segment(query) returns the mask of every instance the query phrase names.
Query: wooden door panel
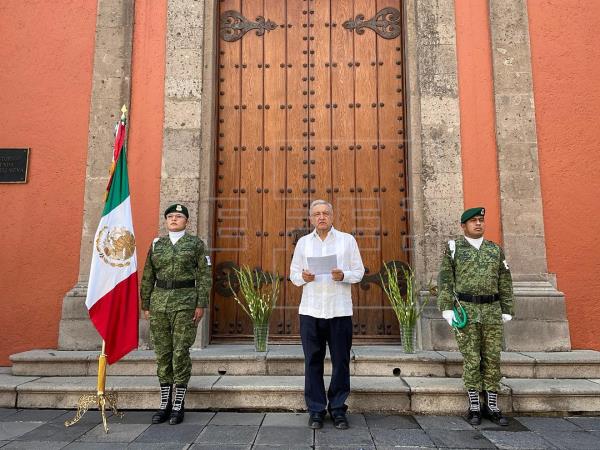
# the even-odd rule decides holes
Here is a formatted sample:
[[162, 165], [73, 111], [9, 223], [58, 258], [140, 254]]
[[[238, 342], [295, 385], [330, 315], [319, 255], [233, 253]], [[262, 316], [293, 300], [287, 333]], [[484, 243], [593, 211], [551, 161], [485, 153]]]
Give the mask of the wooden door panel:
[[[241, 138], [242, 142], [246, 147], [246, 151], [241, 151], [241, 165], [240, 186], [242, 214], [246, 217], [246, 226], [241, 228], [240, 251], [239, 259], [240, 265], [247, 265], [253, 267], [261, 265], [262, 205], [262, 195], [260, 191], [263, 177], [263, 152], [264, 144], [263, 125], [264, 121], [262, 104], [264, 103], [263, 90], [263, 70], [259, 66], [263, 61], [263, 39], [253, 33], [247, 33], [241, 41], [242, 45], [241, 87], [242, 95], [242, 115]], [[242, 13], [245, 17], [253, 19], [264, 15], [262, 0], [243, 0], [242, 5]], [[239, 334], [252, 335], [252, 328], [251, 321], [242, 311], [238, 311], [236, 322]]]
[[332, 3], [331, 10], [331, 59], [330, 63], [331, 77], [331, 135], [333, 203], [334, 209], [334, 227], [347, 232], [353, 232], [356, 227], [356, 208], [354, 192], [355, 188], [355, 149], [354, 126], [354, 110], [347, 107], [348, 103], [354, 101], [354, 69], [346, 64], [352, 56], [354, 48], [352, 36], [341, 25], [353, 15], [353, 0], [341, 0]]
[[[382, 29], [364, 28], [359, 31], [343, 25], [361, 13], [368, 22], [384, 7], [402, 8], [399, 0], [225, 0], [219, 3], [220, 13], [235, 11], [241, 14], [235, 38], [219, 39], [219, 88], [215, 233], [215, 272], [216, 278], [211, 333], [214, 340], [248, 338], [252, 326], [223, 288], [224, 266], [246, 265], [281, 274], [287, 279], [295, 242], [308, 227], [308, 209], [311, 201], [321, 197], [334, 204], [334, 227], [355, 234], [365, 264], [373, 275], [379, 271], [384, 261], [409, 259], [403, 241], [408, 231], [408, 211], [401, 209], [406, 203], [402, 60], [401, 37], [387, 39]], [[398, 326], [378, 286], [370, 284], [368, 289], [353, 287], [355, 302], [355, 334], [358, 339], [398, 339]], [[302, 290], [285, 281], [282, 286], [279, 302], [271, 322], [271, 337], [286, 339], [298, 337], [298, 307]]]
[[[379, 185], [378, 148], [378, 125], [377, 108], [372, 106], [377, 100], [377, 66], [372, 64], [376, 59], [376, 34], [366, 32], [361, 35], [354, 33], [354, 60], [347, 64], [353, 63], [355, 78], [355, 94], [354, 103], [349, 104], [355, 115], [356, 157], [357, 239], [365, 267], [369, 270], [369, 274], [376, 273], [381, 265], [379, 236], [375, 232], [380, 230], [380, 213], [378, 189]], [[381, 331], [383, 316], [381, 290], [371, 287], [369, 290], [359, 290], [359, 304], [355, 332], [361, 335], [376, 335]], [[368, 0], [355, 0], [355, 15], [362, 14], [367, 18], [373, 17], [376, 12], [375, 2]]]
[[[404, 150], [403, 108], [402, 45], [399, 39], [389, 40], [377, 36], [378, 62], [378, 79], [380, 147], [379, 156], [381, 170], [380, 175], [381, 220], [382, 224], [382, 251], [381, 260], [386, 261], [399, 260], [408, 261], [408, 256], [404, 248], [404, 241], [407, 231], [408, 218], [406, 208], [406, 184]], [[384, 324], [386, 335], [397, 335], [399, 331], [398, 322], [386, 299], [384, 299]], [[401, 6], [397, 0], [378, 0], [378, 8], [391, 7], [397, 8]]]
[[331, 149], [331, 125], [330, 110], [327, 106], [331, 97], [329, 61], [330, 57], [330, 29], [328, 25], [330, 14], [330, 0], [314, 0], [309, 6], [308, 13], [310, 24], [308, 40], [309, 66], [308, 92], [311, 104], [315, 107], [310, 109], [308, 118], [309, 130], [310, 149], [308, 158], [302, 162], [307, 162], [310, 184], [310, 202], [319, 199], [331, 200]]
[[[302, 14], [305, 2], [291, 2], [287, 1], [287, 24], [285, 41], [287, 64], [286, 70], [288, 87], [287, 131], [286, 172], [287, 176], [286, 203], [286, 274], [289, 278], [289, 267], [293, 254], [295, 237], [294, 230], [301, 230], [308, 226], [307, 222], [308, 212], [308, 179], [303, 177], [306, 172], [303, 165], [308, 153], [308, 124], [302, 121], [307, 117], [309, 108], [308, 97], [302, 93], [307, 87], [308, 65], [308, 55], [303, 54], [303, 50], [308, 50], [308, 42], [302, 38], [308, 36], [308, 18], [306, 14]], [[293, 337], [299, 333], [298, 306], [300, 304], [301, 290], [288, 281], [286, 287], [284, 335]]]
[[[241, 42], [237, 41], [221, 47], [219, 57], [219, 82], [218, 131], [216, 193], [217, 191], [215, 235], [215, 277], [224, 277], [226, 273], [218, 263], [225, 261], [231, 261], [238, 264], [240, 216], [239, 194], [240, 152], [240, 137], [239, 132], [241, 121], [241, 94], [240, 90], [241, 74], [234, 66], [241, 64]], [[235, 320], [238, 308], [232, 298], [227, 295], [227, 291], [216, 285], [212, 308], [212, 336], [232, 335], [236, 333]], [[226, 10], [240, 10], [240, 0], [227, 0], [221, 5]]]
[[[264, 53], [263, 60], [264, 86], [269, 86], [264, 91], [264, 148], [263, 152], [264, 166], [262, 190], [263, 199], [262, 252], [262, 266], [263, 270], [285, 276], [286, 269], [285, 206], [285, 190], [286, 174], [285, 151], [280, 149], [286, 144], [286, 112], [287, 108], [285, 67], [279, 67], [285, 60], [285, 46], [280, 43], [278, 39], [263, 39]], [[264, 16], [275, 22], [282, 30], [286, 23], [285, 2], [265, 2]], [[276, 308], [271, 319], [270, 329], [271, 335], [282, 334], [284, 329], [284, 320], [285, 292], [281, 290]]]

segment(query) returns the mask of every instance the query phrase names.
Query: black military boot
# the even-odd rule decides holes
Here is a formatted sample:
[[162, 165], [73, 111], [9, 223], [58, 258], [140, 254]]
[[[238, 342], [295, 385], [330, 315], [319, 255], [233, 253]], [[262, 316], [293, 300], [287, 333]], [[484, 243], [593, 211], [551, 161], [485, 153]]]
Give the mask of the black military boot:
[[508, 426], [508, 419], [504, 417], [502, 413], [498, 407], [497, 398], [498, 396], [496, 392], [492, 391], [485, 391], [485, 403], [483, 412], [484, 416], [493, 422], [498, 424], [501, 426]]
[[479, 394], [478, 390], [472, 389], [468, 389], [469, 408], [467, 414], [467, 420], [470, 425], [481, 425], [481, 408]]
[[159, 408], [156, 412], [152, 417], [152, 424], [159, 424], [164, 422], [169, 419], [171, 414], [172, 406], [171, 394], [172, 395], [172, 384], [160, 383], [160, 390], [161, 400]]
[[175, 385], [175, 389], [173, 405], [169, 423], [173, 426], [182, 422], [184, 418], [184, 401], [187, 389], [187, 385]]

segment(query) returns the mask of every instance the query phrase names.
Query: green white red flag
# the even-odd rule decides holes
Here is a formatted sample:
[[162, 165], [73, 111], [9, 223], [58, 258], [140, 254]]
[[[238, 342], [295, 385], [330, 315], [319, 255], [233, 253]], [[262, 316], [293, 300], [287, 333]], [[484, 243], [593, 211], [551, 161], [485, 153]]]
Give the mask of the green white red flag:
[[125, 119], [124, 114], [117, 127], [110, 178], [102, 216], [93, 243], [93, 253], [86, 302], [91, 320], [106, 344], [105, 351], [108, 363], [113, 364], [138, 346], [138, 289], [136, 244], [133, 230], [127, 164], [126, 136]]

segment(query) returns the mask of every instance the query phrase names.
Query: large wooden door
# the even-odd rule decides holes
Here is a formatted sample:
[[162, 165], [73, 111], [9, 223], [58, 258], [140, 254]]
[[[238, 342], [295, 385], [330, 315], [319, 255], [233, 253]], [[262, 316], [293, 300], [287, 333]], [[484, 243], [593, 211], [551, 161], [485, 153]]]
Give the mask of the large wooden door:
[[[227, 288], [227, 275], [233, 266], [247, 265], [287, 277], [295, 242], [309, 227], [308, 210], [311, 201], [323, 198], [334, 205], [334, 227], [356, 236], [367, 272], [362, 284], [354, 286], [354, 337], [371, 341], [400, 339], [397, 322], [379, 286], [374, 284], [383, 263], [392, 260], [409, 261], [405, 240], [408, 230], [406, 193], [404, 129], [404, 96], [401, 1], [394, 0], [221, 0], [218, 68], [218, 124], [215, 231], [215, 286], [213, 302], [211, 337], [213, 341], [236, 340], [252, 336], [251, 322], [236, 305]], [[286, 281], [270, 326], [271, 339], [298, 339], [298, 312], [301, 290]]]

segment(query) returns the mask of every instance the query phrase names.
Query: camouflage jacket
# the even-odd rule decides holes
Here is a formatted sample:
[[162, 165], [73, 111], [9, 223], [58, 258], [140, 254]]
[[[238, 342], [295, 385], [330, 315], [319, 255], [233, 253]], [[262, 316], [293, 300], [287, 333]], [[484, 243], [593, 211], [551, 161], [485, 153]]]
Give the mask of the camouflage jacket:
[[455, 240], [455, 253], [453, 258], [449, 243], [446, 243], [438, 279], [438, 296], [437, 301], [440, 311], [452, 309], [453, 305], [454, 293], [461, 293], [479, 295], [499, 294], [499, 301], [487, 304], [476, 304], [465, 302], [461, 302], [472, 322], [490, 323], [501, 323], [501, 313], [514, 315], [513, 306], [513, 293], [511, 273], [506, 262], [504, 252], [497, 244], [484, 239], [479, 250], [473, 246], [462, 236]]
[[[142, 309], [160, 312], [182, 310], [208, 306], [212, 277], [206, 246], [202, 240], [195, 236], [185, 234], [173, 245], [168, 236], [160, 237], [149, 249], [144, 269], [141, 286]], [[155, 285], [156, 280], [173, 281], [196, 280], [196, 287], [174, 289], [162, 289]]]

